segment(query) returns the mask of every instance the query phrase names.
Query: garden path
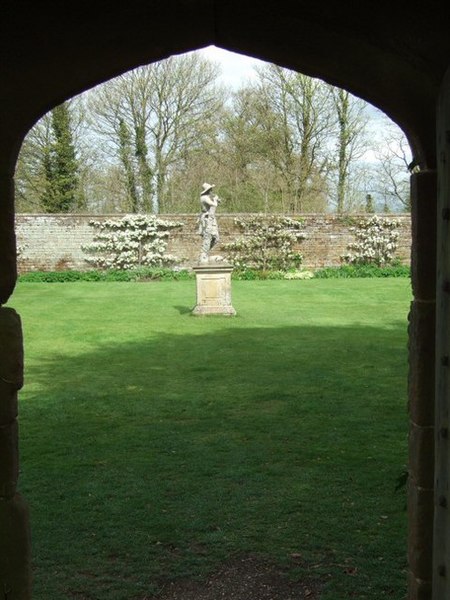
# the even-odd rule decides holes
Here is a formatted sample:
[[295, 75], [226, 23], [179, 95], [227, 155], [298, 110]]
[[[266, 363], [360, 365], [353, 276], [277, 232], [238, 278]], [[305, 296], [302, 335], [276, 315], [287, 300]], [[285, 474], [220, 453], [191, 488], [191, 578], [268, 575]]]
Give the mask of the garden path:
[[247, 556], [228, 561], [221, 568], [211, 575], [203, 582], [188, 580], [168, 584], [161, 595], [149, 597], [144, 600], [319, 600], [322, 586], [318, 581], [291, 581], [280, 567], [254, 556]]

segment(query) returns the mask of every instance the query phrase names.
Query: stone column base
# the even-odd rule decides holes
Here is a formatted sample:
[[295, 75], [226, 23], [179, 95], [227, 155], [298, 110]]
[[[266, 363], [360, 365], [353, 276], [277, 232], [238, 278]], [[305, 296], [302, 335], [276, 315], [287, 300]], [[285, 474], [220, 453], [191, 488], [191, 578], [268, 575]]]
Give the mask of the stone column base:
[[200, 264], [192, 268], [196, 275], [196, 280], [197, 302], [195, 307], [192, 312], [193, 315], [220, 315], [235, 316], [236, 312], [231, 303], [231, 275], [233, 267], [227, 264]]

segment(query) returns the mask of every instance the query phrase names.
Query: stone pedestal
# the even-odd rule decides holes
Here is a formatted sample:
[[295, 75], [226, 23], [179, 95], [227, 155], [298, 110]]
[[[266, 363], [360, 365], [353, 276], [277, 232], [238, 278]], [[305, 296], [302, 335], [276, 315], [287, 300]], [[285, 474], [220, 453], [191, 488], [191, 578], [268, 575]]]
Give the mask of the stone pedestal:
[[206, 263], [197, 265], [193, 269], [196, 275], [197, 303], [191, 314], [198, 315], [222, 315], [235, 316], [236, 312], [231, 303], [231, 275], [233, 267], [227, 264], [210, 264]]

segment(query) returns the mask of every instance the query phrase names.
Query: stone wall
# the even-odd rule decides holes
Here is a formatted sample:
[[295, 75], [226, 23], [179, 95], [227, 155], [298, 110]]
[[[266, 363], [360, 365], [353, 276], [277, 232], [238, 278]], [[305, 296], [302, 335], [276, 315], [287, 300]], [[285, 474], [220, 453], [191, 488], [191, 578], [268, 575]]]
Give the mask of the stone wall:
[[[16, 232], [19, 251], [19, 272], [65, 270], [85, 270], [91, 268], [86, 261], [82, 246], [93, 241], [94, 229], [88, 224], [92, 219], [99, 220], [122, 217], [118, 214], [97, 216], [88, 215], [18, 214], [16, 218]], [[304, 256], [303, 267], [314, 268], [339, 265], [341, 256], [347, 251], [347, 245], [355, 239], [351, 229], [360, 218], [368, 215], [341, 216], [325, 214], [301, 215], [304, 222], [305, 239], [300, 242], [298, 249]], [[182, 260], [182, 265], [189, 267], [197, 260], [200, 247], [200, 238], [196, 231], [197, 215], [160, 215], [164, 219], [173, 220], [184, 223], [180, 230], [172, 231], [167, 250]], [[398, 250], [396, 255], [405, 265], [410, 263], [411, 231], [410, 215], [395, 215], [401, 224]], [[218, 216], [221, 242], [213, 254], [223, 254], [223, 244], [233, 241], [241, 234], [235, 222], [236, 215], [227, 214]], [[238, 218], [246, 218], [241, 213]]]

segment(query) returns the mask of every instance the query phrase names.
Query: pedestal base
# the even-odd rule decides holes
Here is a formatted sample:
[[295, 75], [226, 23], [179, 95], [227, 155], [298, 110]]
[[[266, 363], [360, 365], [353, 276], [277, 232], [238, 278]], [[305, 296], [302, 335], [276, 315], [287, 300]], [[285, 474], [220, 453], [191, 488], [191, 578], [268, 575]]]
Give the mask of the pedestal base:
[[193, 267], [196, 277], [197, 303], [191, 314], [198, 315], [219, 315], [235, 316], [236, 312], [231, 303], [231, 275], [233, 267], [226, 264], [209, 264], [205, 263]]

